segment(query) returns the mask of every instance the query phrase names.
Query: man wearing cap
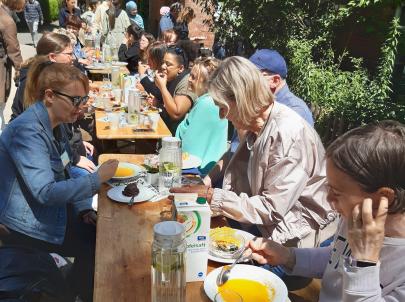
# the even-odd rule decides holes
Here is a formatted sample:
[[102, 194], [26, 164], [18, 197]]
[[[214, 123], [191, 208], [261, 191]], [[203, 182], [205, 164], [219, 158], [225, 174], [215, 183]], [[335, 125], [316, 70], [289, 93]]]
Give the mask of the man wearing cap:
[[259, 49], [248, 59], [258, 67], [269, 84], [270, 88], [276, 97], [276, 101], [289, 107], [299, 114], [303, 118], [312, 126], [315, 124], [310, 110], [304, 101], [296, 96], [290, 91], [286, 81], [287, 75], [287, 66], [285, 60], [276, 50], [266, 49]]

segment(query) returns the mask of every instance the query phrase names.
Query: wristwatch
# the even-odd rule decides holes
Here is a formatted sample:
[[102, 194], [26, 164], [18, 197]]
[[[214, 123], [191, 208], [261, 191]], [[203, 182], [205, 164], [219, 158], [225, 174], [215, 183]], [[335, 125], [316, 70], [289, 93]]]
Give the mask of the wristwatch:
[[358, 260], [350, 256], [346, 258], [347, 264], [352, 267], [356, 267], [360, 268], [365, 267], [376, 266], [377, 264], [377, 262], [370, 261], [364, 260]]

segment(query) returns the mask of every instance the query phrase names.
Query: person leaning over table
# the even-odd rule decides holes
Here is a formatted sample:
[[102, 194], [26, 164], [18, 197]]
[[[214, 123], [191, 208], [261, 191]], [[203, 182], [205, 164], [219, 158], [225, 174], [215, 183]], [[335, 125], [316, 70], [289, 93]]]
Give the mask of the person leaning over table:
[[[244, 229], [289, 246], [314, 247], [332, 236], [336, 228], [334, 221], [337, 215], [326, 200], [327, 190], [325, 171], [324, 149], [321, 141], [315, 130], [295, 112], [282, 104], [276, 102], [264, 78], [253, 64], [243, 57], [230, 57], [222, 62], [211, 78], [208, 91], [218, 108], [221, 118], [228, 118], [237, 128], [248, 131], [225, 169], [223, 187], [214, 189], [207, 186], [192, 186], [172, 189], [172, 192], [197, 192], [202, 196], [207, 195], [212, 211], [239, 222]], [[210, 186], [210, 174], [203, 181]]]
[[189, 87], [198, 97], [195, 101], [190, 111], [176, 129], [176, 137], [180, 138], [182, 142], [182, 151], [199, 157], [202, 161], [201, 165], [199, 169], [202, 175], [206, 175], [226, 151], [227, 147], [228, 121], [220, 119], [218, 109], [213, 100], [207, 91], [208, 82], [210, 76], [219, 65], [219, 61], [212, 57], [197, 60], [190, 73], [189, 80]]
[[87, 210], [87, 199], [92, 197], [100, 188], [101, 183], [108, 181], [114, 174], [118, 164], [116, 160], [107, 161], [95, 172], [79, 178], [70, 178], [68, 169], [71, 165], [71, 150], [62, 123], [74, 123], [88, 98], [87, 94], [89, 89], [88, 79], [75, 67], [65, 64], [54, 63], [47, 60], [40, 59], [31, 65], [27, 81], [37, 77], [36, 103], [31, 106], [6, 127], [0, 137], [0, 165], [2, 169], [0, 176], [0, 223], [9, 231], [8, 235], [1, 235], [1, 245], [25, 248], [34, 248], [46, 252], [53, 252], [70, 257], [76, 257], [69, 277], [74, 293], [78, 293], [84, 301], [92, 301], [94, 266], [95, 226], [83, 222], [92, 211]]
[[335, 140], [326, 150], [327, 166], [326, 170], [329, 187], [328, 200], [342, 216], [332, 245], [327, 247], [306, 249], [284, 247], [270, 240], [259, 238], [247, 245], [251, 248], [247, 253], [253, 252], [253, 259], [262, 264], [283, 265], [290, 274], [309, 277], [322, 278], [322, 284], [319, 301], [324, 302], [380, 302], [384, 301], [397, 302], [405, 301], [405, 263], [403, 259], [405, 252], [405, 173], [405, 125], [395, 121], [383, 121], [354, 129]]

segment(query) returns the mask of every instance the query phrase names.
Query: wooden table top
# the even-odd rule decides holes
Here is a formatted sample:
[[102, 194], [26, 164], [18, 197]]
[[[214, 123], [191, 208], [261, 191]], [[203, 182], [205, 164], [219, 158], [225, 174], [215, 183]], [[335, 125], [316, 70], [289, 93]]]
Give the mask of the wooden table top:
[[[171, 211], [171, 202], [167, 199], [157, 202], [148, 202], [136, 204], [131, 207], [125, 204], [112, 202], [106, 195], [106, 191], [110, 188], [104, 184], [99, 192], [98, 205], [97, 236], [96, 248], [94, 302], [129, 301], [138, 301], [142, 302], [151, 301], [151, 248], [153, 237], [153, 226]], [[291, 302], [300, 301], [315, 302], [319, 291], [319, 282], [297, 291], [290, 293]], [[203, 289], [203, 282], [192, 282], [187, 284], [186, 291], [186, 301], [201, 302], [210, 302]], [[112, 158], [138, 164], [143, 163], [144, 155], [126, 154], [103, 154], [99, 158], [100, 163]], [[212, 218], [212, 226], [224, 225], [223, 217]], [[208, 272], [222, 265], [209, 260], [208, 267]]]
[[172, 136], [170, 131], [162, 119], [160, 117], [156, 131], [150, 131], [134, 132], [132, 127], [128, 126], [127, 127], [119, 128], [116, 130], [110, 130], [108, 122], [103, 122], [99, 120], [105, 116], [105, 112], [100, 110], [95, 110], [96, 128], [96, 135], [98, 139], [112, 140], [117, 139], [160, 139], [164, 137], [168, 137]]
[[[87, 69], [91, 74], [110, 74], [112, 69], [111, 68], [95, 69], [89, 69], [91, 68]], [[128, 68], [124, 66], [121, 66], [120, 69], [120, 73], [127, 74], [129, 74]]]

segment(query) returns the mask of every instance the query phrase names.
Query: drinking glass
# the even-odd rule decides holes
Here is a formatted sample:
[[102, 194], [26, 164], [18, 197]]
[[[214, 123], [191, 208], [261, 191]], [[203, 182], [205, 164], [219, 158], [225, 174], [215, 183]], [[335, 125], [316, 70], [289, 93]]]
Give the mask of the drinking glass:
[[109, 123], [110, 121], [110, 129], [113, 130], [117, 130], [119, 128], [120, 118], [120, 113], [118, 112], [109, 112], [108, 114], [107, 112]]
[[216, 294], [214, 298], [214, 302], [243, 302], [243, 298], [236, 292], [228, 289], [221, 289], [221, 291]]

